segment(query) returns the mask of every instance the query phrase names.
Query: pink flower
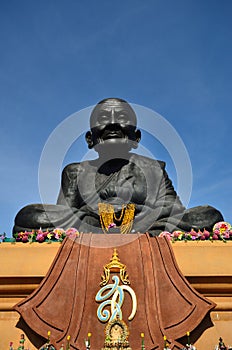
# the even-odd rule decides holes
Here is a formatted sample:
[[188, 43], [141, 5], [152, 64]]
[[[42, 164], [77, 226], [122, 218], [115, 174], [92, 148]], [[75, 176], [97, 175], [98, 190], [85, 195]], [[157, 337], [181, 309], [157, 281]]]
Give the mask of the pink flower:
[[65, 232], [67, 236], [69, 236], [75, 234], [79, 234], [78, 230], [75, 228], [68, 228]]
[[213, 234], [212, 239], [214, 240], [218, 240], [219, 238], [220, 237], [216, 234]]
[[192, 230], [188, 233], [192, 236], [193, 236], [197, 237], [198, 235], [198, 234], [194, 229], [190, 229]]
[[171, 240], [172, 238], [172, 234], [171, 233], [167, 231], [164, 231], [160, 233], [158, 237], [167, 237], [168, 240]]
[[49, 231], [45, 231], [44, 233], [43, 231], [43, 235], [46, 240], [48, 233], [49, 235]]
[[22, 242], [25, 243], [29, 241], [28, 238], [28, 234], [24, 234], [23, 236], [22, 234]]
[[0, 235], [0, 240], [3, 242], [5, 238], [5, 234], [1, 234], [3, 235]]
[[64, 234], [65, 236], [65, 230], [61, 228], [57, 228], [53, 230], [53, 232], [55, 235], [55, 239], [59, 240]]
[[22, 232], [19, 232], [18, 234], [17, 232], [16, 241], [21, 241], [22, 235], [21, 237]]
[[229, 231], [231, 229], [231, 225], [227, 222], [221, 221], [223, 222], [219, 222], [214, 225], [213, 229], [213, 233], [215, 233], [216, 230], [218, 233], [218, 230], [220, 234], [222, 234], [226, 231]]
[[37, 234], [36, 239], [39, 243], [41, 243], [45, 241], [45, 237], [43, 233], [44, 232], [41, 232]]
[[21, 241], [25, 243], [29, 241], [28, 237], [30, 233], [31, 232], [24, 231], [26, 232], [19, 232], [16, 238], [16, 241]]
[[207, 240], [210, 236], [210, 232], [205, 229], [204, 229], [202, 234], [204, 235]]
[[172, 237], [177, 238], [181, 238], [184, 233], [184, 232], [176, 230], [177, 231], [173, 231], [172, 233]]
[[195, 240], [199, 237], [194, 235], [192, 236], [188, 234], [186, 237], [186, 238], [189, 237], [193, 240]]
[[71, 238], [75, 238], [79, 236], [79, 231], [75, 228], [68, 228], [65, 232], [67, 237]]
[[115, 223], [111, 223], [108, 227], [108, 229], [115, 227], [117, 225]]

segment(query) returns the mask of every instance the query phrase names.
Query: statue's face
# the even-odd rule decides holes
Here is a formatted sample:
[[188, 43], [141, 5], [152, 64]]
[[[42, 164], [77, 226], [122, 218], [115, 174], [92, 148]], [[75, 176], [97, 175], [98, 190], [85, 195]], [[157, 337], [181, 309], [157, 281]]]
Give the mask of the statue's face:
[[120, 101], [116, 99], [109, 99], [96, 106], [91, 116], [90, 122], [91, 130], [92, 135], [91, 135], [93, 146], [94, 147], [97, 145], [107, 145], [109, 146], [115, 144], [128, 146], [129, 141], [136, 141], [137, 137], [136, 128], [136, 117], [134, 112], [128, 103]]

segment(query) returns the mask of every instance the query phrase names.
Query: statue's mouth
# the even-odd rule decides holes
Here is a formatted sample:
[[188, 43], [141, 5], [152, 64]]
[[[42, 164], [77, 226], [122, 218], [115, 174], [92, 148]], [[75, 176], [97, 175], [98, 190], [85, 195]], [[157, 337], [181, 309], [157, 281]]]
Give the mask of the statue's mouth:
[[113, 132], [107, 131], [102, 135], [102, 139], [105, 140], [111, 139], [114, 138], [123, 138], [124, 135], [119, 131], [120, 132], [115, 132], [115, 131]]

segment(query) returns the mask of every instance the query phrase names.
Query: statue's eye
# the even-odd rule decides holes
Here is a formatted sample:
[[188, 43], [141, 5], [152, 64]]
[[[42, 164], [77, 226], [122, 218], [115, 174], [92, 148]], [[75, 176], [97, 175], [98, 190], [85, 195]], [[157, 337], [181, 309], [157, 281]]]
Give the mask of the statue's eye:
[[102, 114], [98, 116], [97, 121], [98, 124], [103, 124], [108, 123], [109, 119], [109, 116], [106, 114]]
[[129, 122], [129, 119], [127, 115], [123, 113], [123, 114], [118, 115], [117, 117], [117, 121], [120, 123], [124, 123], [124, 124]]

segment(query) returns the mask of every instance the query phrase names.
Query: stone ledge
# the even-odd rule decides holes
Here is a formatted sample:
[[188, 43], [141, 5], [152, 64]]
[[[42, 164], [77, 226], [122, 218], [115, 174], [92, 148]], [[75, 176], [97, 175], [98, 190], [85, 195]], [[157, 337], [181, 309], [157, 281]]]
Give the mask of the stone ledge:
[[[232, 276], [231, 254], [232, 248], [232, 240], [225, 243], [221, 241], [184, 242], [180, 241], [172, 244], [175, 256], [180, 269], [185, 276], [193, 277], [196, 276]], [[29, 277], [44, 277], [56, 254], [60, 246], [60, 243], [55, 242], [50, 244], [46, 243], [0, 243], [0, 277], [15, 277], [20, 276]]]

